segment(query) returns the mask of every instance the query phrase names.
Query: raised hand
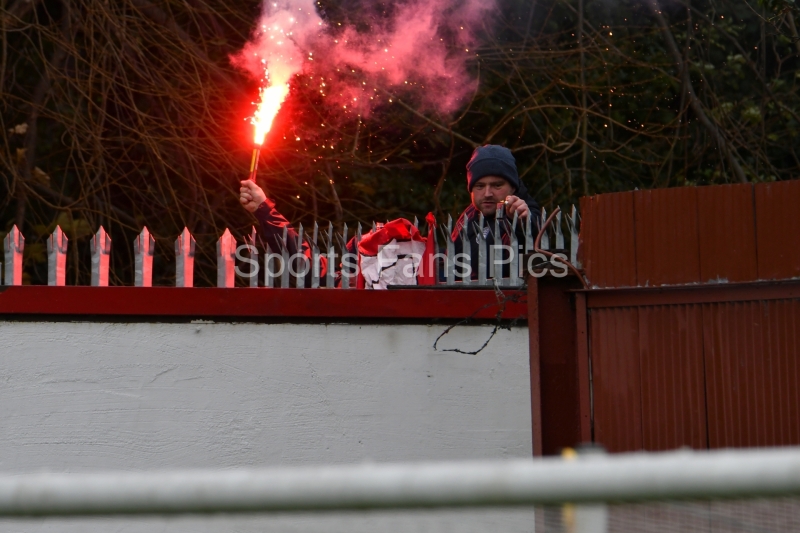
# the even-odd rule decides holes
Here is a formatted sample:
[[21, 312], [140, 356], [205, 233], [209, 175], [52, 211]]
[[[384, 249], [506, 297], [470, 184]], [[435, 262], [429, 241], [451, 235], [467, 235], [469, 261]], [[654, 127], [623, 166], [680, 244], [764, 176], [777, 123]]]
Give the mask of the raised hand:
[[255, 212], [258, 207], [266, 200], [266, 196], [262, 189], [253, 181], [249, 180], [241, 180], [240, 197], [240, 201], [244, 208], [250, 212]]
[[506, 216], [511, 220], [516, 212], [519, 220], [525, 220], [529, 215], [529, 208], [526, 202], [515, 196], [511, 195], [506, 197], [505, 202]]

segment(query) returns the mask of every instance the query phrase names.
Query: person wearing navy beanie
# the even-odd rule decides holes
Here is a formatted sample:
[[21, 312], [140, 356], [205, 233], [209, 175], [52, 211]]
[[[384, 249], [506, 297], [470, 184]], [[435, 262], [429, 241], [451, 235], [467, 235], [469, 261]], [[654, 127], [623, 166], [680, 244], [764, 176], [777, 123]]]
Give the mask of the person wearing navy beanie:
[[[482, 213], [484, 217], [483, 236], [489, 245], [500, 244], [509, 245], [511, 241], [508, 224], [500, 224], [500, 235], [494, 236], [494, 224], [498, 207], [503, 206], [502, 214], [510, 223], [516, 213], [518, 222], [516, 231], [518, 242], [524, 242], [523, 229], [527, 218], [531, 217], [531, 226], [534, 231], [538, 231], [539, 221], [541, 211], [536, 201], [529, 193], [519, 177], [514, 156], [508, 148], [497, 145], [486, 145], [475, 148], [467, 166], [467, 186], [471, 196], [471, 204], [462, 213], [454, 227], [451, 237], [455, 245], [455, 254], [463, 253], [463, 228], [467, 226], [467, 237], [473, 244], [477, 243], [477, 222]], [[478, 265], [477, 246], [471, 246], [472, 265]], [[475, 277], [477, 269], [473, 268], [472, 276]]]
[[496, 176], [501, 177], [507, 181], [516, 190], [519, 186], [520, 182], [516, 166], [515, 159], [509, 149], [505, 147], [497, 145], [487, 145], [477, 147], [473, 152], [472, 156], [466, 167], [467, 171], [468, 190], [472, 190], [477, 181], [486, 176]]

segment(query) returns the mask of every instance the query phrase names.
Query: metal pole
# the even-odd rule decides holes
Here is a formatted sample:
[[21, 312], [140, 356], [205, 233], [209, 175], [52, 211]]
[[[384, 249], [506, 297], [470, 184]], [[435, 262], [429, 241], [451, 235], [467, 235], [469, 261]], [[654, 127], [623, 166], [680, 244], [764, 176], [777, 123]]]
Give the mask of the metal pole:
[[135, 240], [134, 245], [135, 269], [135, 276], [134, 285], [137, 287], [152, 287], [152, 267], [155, 248], [155, 242], [153, 237], [145, 226]]
[[503, 256], [501, 226], [505, 221], [505, 210], [501, 203], [496, 212], [494, 223], [493, 239], [493, 243], [491, 247], [492, 253], [492, 261], [490, 265], [490, 275], [493, 279], [494, 286], [502, 286], [504, 282], [503, 278], [502, 259]]
[[5, 275], [5, 285], [22, 285], [22, 267], [25, 238], [15, 224], [4, 239]]
[[[562, 520], [566, 533], [608, 533], [608, 509], [606, 503], [586, 503], [575, 505], [570, 503], [562, 506]], [[585, 445], [579, 446], [577, 450], [569, 448], [562, 450], [562, 457], [567, 461], [573, 461], [581, 454], [605, 454], [605, 450], [601, 446]]]
[[523, 280], [521, 276], [520, 267], [521, 261], [518, 238], [516, 233], [516, 229], [519, 222], [518, 213], [515, 211], [509, 231], [511, 251], [510, 274], [508, 280], [508, 285], [515, 287], [521, 285]]
[[279, 258], [279, 254], [273, 254], [268, 244], [265, 249], [264, 264], [264, 286], [268, 288], [273, 288], [275, 277], [275, 272], [272, 267], [275, 263], [274, 258]]
[[469, 226], [469, 220], [466, 219], [462, 227], [461, 239], [462, 245], [462, 252], [466, 258], [467, 271], [462, 279], [463, 285], [470, 285], [472, 282], [472, 274], [476, 265], [472, 265], [471, 245], [468, 232]]
[[91, 286], [108, 286], [109, 278], [109, 266], [111, 246], [111, 240], [104, 228], [101, 226], [91, 240], [91, 261], [92, 267]]
[[48, 258], [48, 286], [65, 286], [66, 263], [68, 244], [68, 237], [63, 232], [58, 224], [53, 232], [48, 238], [47, 244]]
[[556, 216], [554, 223], [555, 236], [556, 240], [555, 248], [561, 250], [565, 249], [565, 243], [562, 228], [562, 214], [560, 210]]
[[335, 284], [334, 276], [336, 264], [335, 258], [334, 235], [333, 226], [331, 222], [329, 222], [326, 241], [327, 249], [327, 260], [326, 283], [326, 288], [334, 288]]
[[[543, 250], [549, 250], [550, 247], [549, 242], [549, 238], [548, 229], [545, 229], [542, 233], [540, 244], [540, 248]], [[540, 228], [546, 224], [547, 218], [547, 212], [545, 208], [542, 208], [541, 213]]]
[[256, 245], [258, 239], [257, 235], [257, 231], [255, 227], [251, 225], [251, 232], [249, 235], [245, 235], [245, 242], [248, 247], [248, 258], [256, 262], [251, 262], [251, 269], [249, 272], [249, 287], [254, 288], [259, 288], [259, 273], [260, 267], [258, 263], [258, 249]]
[[643, 453], [608, 456], [581, 456], [569, 463], [558, 458], [513, 460], [498, 462], [465, 462], [308, 467], [255, 470], [189, 471], [143, 473], [44, 474], [0, 476], [0, 516], [40, 516], [305, 511], [417, 508], [521, 506], [600, 502], [638, 502], [674, 499], [708, 499], [800, 495], [800, 448], [735, 451]]
[[179, 235], [174, 244], [176, 259], [176, 287], [193, 287], [193, 273], [194, 259], [196, 251], [196, 242], [186, 226], [180, 236]]
[[316, 220], [314, 223], [312, 238], [310, 243], [311, 253], [311, 268], [312, 272], [311, 281], [311, 288], [320, 288], [320, 250], [318, 246], [319, 228]]
[[488, 253], [486, 236], [484, 233], [484, 214], [480, 212], [477, 225], [478, 266], [478, 285], [483, 286], [487, 285], [487, 270], [486, 266]]
[[453, 225], [452, 216], [448, 215], [444, 238], [446, 249], [446, 262], [447, 262], [445, 270], [446, 281], [446, 285], [455, 285], [455, 262], [454, 258], [455, 254], [455, 244], [451, 238]]
[[346, 268], [344, 259], [346, 254], [348, 254], [347, 246], [348, 238], [348, 228], [346, 223], [343, 224], [341, 247], [342, 249], [342, 262], [341, 289], [349, 289], [351, 276], [347, 273], [345, 271]]
[[[294, 271], [299, 274], [295, 278], [295, 286], [300, 289], [305, 288], [305, 277], [308, 272], [305, 269], [306, 262], [299, 261], [299, 257], [293, 257], [290, 259], [293, 269], [296, 264], [298, 269]], [[304, 229], [302, 223], [300, 223], [297, 231], [296, 246], [295, 248], [299, 256], [303, 253], [303, 249]], [[300, 262], [303, 266], [297, 265]]]
[[216, 244], [217, 262], [217, 287], [232, 288], [235, 284], [235, 271], [234, 273], [236, 244], [234, 237], [227, 228], [218, 240]]
[[284, 226], [280, 243], [281, 245], [281, 261], [282, 267], [280, 285], [281, 288], [290, 288], [290, 281], [289, 264], [290, 258], [288, 248], [288, 227]]

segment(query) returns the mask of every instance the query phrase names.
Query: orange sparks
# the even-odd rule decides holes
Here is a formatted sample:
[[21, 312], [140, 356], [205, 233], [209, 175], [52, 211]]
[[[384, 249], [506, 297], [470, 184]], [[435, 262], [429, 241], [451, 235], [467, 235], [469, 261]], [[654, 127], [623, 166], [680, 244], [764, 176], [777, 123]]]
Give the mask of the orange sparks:
[[254, 144], [261, 146], [267, 133], [270, 131], [273, 121], [279, 110], [289, 91], [289, 84], [276, 84], [267, 87], [263, 87], [259, 90], [260, 98], [256, 111], [252, 119], [252, 123], [254, 126]]

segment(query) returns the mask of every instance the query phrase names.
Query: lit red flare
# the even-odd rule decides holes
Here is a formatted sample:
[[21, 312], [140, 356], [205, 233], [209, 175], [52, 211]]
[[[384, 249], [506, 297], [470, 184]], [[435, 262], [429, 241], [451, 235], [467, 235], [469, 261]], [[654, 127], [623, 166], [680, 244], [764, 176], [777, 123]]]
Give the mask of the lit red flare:
[[263, 144], [266, 134], [270, 131], [273, 121], [279, 110], [289, 91], [289, 84], [278, 84], [260, 88], [260, 100], [252, 120], [254, 127], [254, 144], [259, 147]]
[[263, 87], [259, 90], [260, 98], [257, 108], [252, 119], [252, 123], [254, 126], [254, 147], [250, 170], [249, 180], [256, 182], [258, 162], [261, 147], [264, 141], [266, 135], [270, 130], [275, 117], [279, 110], [289, 91], [289, 84], [277, 84], [267, 87]]

